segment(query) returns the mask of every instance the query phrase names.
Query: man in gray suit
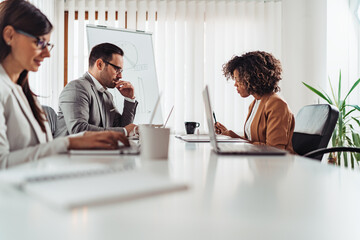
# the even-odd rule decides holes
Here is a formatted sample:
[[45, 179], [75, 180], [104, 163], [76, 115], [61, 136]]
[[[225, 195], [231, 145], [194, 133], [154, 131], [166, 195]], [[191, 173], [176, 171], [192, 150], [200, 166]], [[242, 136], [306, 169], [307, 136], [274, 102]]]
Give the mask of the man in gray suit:
[[[127, 136], [134, 131], [136, 125], [132, 123], [134, 119], [137, 105], [138, 103], [135, 99], [134, 88], [130, 82], [119, 80], [122, 78], [123, 64], [123, 51], [115, 45], [108, 43], [103, 43], [92, 48], [89, 58], [89, 66], [88, 71], [81, 78], [72, 81], [67, 84], [60, 95], [59, 101], [58, 126], [57, 136], [62, 136], [77, 133], [84, 131], [100, 131], [109, 130], [122, 132]], [[122, 115], [115, 107], [113, 101], [113, 96], [107, 90], [107, 88], [117, 88], [124, 97], [124, 106]]]

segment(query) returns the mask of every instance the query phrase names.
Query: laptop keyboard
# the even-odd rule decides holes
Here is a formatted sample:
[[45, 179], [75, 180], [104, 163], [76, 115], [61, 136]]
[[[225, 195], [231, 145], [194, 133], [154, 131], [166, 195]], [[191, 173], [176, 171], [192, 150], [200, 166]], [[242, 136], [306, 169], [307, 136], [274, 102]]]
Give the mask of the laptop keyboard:
[[218, 144], [220, 145], [218, 146], [221, 151], [228, 152], [240, 152], [245, 151], [250, 149], [248, 148], [252, 146], [248, 146], [244, 147], [245, 146], [239, 147], [239, 145], [231, 144], [220, 144], [222, 145]]

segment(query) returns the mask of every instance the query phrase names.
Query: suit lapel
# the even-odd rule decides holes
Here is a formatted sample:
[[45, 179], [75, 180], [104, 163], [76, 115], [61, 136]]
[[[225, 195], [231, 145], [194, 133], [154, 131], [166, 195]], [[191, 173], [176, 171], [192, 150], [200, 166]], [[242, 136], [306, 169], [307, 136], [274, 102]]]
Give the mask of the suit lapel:
[[100, 98], [98, 90], [97, 90], [93, 81], [91, 77], [88, 73], [85, 73], [83, 77], [88, 81], [90, 82], [91, 86], [91, 90], [92, 90], [94, 94], [99, 107], [101, 120], [104, 128], [106, 124], [105, 119], [105, 110], [103, 108], [102, 100]]
[[43, 133], [40, 126], [36, 120], [32, 112], [29, 104], [24, 93], [21, 96], [19, 91], [22, 91], [22, 89], [16, 89], [17, 85], [10, 80], [7, 75], [5, 71], [0, 64], [1, 68], [1, 71], [4, 71], [3, 75], [7, 77], [4, 78], [4, 82], [11, 90], [13, 95], [16, 99], [24, 115], [30, 124], [34, 131], [36, 135], [37, 139], [39, 143], [43, 143], [42, 139]]

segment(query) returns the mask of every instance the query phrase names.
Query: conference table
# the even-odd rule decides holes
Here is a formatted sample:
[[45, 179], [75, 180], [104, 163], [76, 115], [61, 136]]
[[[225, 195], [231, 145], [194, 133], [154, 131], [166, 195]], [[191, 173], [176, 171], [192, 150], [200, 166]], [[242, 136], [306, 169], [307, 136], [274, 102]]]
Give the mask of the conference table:
[[166, 175], [175, 181], [186, 182], [188, 189], [165, 193], [126, 201], [106, 203], [92, 206], [85, 206], [68, 210], [56, 209], [21, 191], [4, 183], [0, 183], [0, 239], [157, 239], [323, 239], [360, 239], [360, 173], [326, 164], [299, 156], [288, 154], [284, 156], [261, 156], [217, 155], [213, 153], [209, 143], [188, 143], [171, 136], [168, 160], [153, 160], [143, 159], [139, 156], [73, 156], [66, 154], [49, 157], [17, 167], [18, 169], [35, 168], [60, 164], [91, 164], [97, 162], [108, 164], [119, 164], [133, 162], [135, 166], [160, 175]]

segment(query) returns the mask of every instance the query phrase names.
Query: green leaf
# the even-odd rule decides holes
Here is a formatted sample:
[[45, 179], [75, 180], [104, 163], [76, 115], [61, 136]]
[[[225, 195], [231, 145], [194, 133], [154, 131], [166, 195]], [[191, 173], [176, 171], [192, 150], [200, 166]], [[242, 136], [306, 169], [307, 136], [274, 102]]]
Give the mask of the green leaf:
[[336, 144], [337, 136], [336, 131], [335, 129], [332, 135], [332, 146], [334, 146], [334, 147], [338, 145]]
[[353, 112], [357, 110], [355, 109], [353, 109], [351, 110], [344, 115], [344, 119], [345, 118]]
[[357, 86], [360, 82], [360, 79], [358, 79], [353, 85], [349, 91], [344, 99], [344, 102], [346, 100], [349, 95]]
[[325, 92], [323, 92], [326, 97], [329, 101], [329, 102], [331, 105], [335, 105], [328, 94]]
[[345, 101], [341, 100], [339, 102], [339, 107], [338, 105], [339, 111], [340, 111], [345, 115], [344, 113], [346, 104], [345, 105]]
[[335, 103], [335, 106], [338, 107], [338, 103], [334, 93], [334, 91], [329, 77], [328, 79], [331, 90], [332, 95]]
[[304, 82], [302, 82], [304, 85], [316, 94], [322, 98], [327, 102], [332, 105], [333, 105], [330, 99], [329, 99], [322, 93], [316, 89], [309, 85]]
[[339, 82], [338, 87], [338, 103], [340, 103], [341, 95], [341, 71], [340, 69], [339, 76], [339, 80], [338, 84]]
[[349, 105], [345, 105], [351, 107], [352, 107], [357, 110], [360, 111], [360, 107], [357, 105], [347, 104]]
[[360, 120], [356, 118], [352, 117], [351, 117], [354, 121], [358, 123], [359, 127], [360, 125]]
[[353, 144], [352, 139], [350, 137], [346, 136], [345, 139], [346, 137], [346, 141], [348, 146], [352, 146]]
[[360, 135], [358, 133], [352, 132], [352, 138], [354, 146], [359, 147], [360, 147]]
[[354, 169], [354, 154], [352, 153], [350, 154], [351, 158], [351, 168]]
[[354, 155], [356, 160], [359, 162], [360, 160], [360, 153], [355, 153]]
[[343, 152], [344, 162], [344, 166], [347, 167], [348, 167], [348, 157], [346, 152]]

